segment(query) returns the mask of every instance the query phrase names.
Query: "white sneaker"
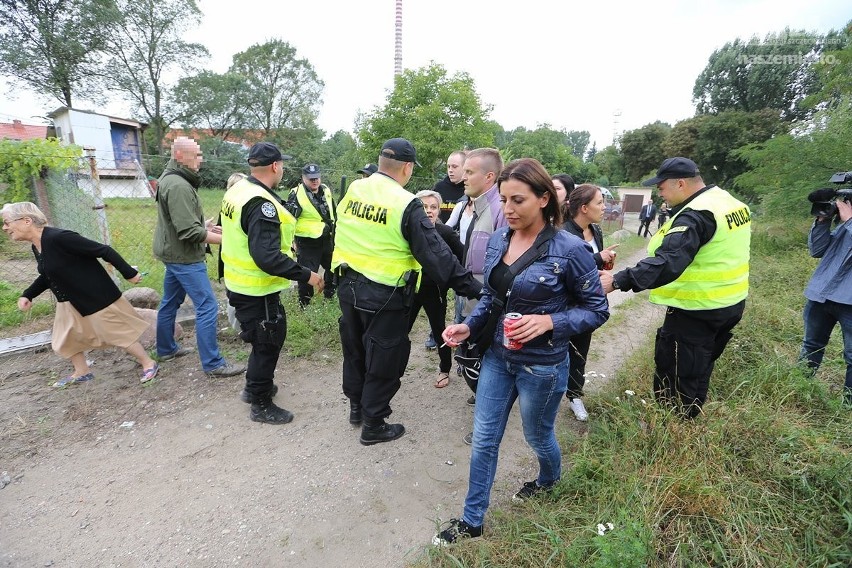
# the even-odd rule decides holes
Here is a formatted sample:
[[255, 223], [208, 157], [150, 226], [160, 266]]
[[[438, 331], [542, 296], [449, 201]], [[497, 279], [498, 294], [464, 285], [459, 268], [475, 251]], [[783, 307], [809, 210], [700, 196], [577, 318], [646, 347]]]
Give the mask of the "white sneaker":
[[575, 398], [570, 402], [570, 406], [575, 416], [576, 420], [583, 422], [587, 421], [588, 417], [588, 413], [581, 398]]

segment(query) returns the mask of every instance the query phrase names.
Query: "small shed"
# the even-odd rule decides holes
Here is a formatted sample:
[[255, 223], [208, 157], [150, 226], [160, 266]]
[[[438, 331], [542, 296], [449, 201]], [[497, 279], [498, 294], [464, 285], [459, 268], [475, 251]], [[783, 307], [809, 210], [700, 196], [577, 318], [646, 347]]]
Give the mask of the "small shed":
[[64, 143], [78, 145], [86, 148], [100, 182], [100, 190], [103, 197], [127, 197], [146, 198], [150, 197], [146, 174], [142, 165], [142, 155], [144, 148], [143, 132], [147, 124], [133, 120], [104, 115], [89, 111], [61, 107], [48, 115], [53, 121], [54, 135]]
[[620, 197], [623, 203], [623, 209], [624, 213], [637, 213], [641, 210], [642, 206], [652, 195], [652, 187], [618, 187], [617, 189]]

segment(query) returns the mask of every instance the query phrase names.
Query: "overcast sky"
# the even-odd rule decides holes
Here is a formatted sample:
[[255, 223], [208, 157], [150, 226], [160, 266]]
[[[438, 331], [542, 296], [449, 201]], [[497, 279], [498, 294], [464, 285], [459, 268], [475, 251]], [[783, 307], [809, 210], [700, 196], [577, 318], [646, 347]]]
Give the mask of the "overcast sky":
[[[644, 2], [604, 0], [585, 2], [530, 0], [506, 3], [480, 0], [403, 0], [403, 67], [410, 69], [422, 67], [433, 61], [446, 67], [449, 72], [468, 71], [484, 103], [494, 105], [491, 117], [508, 130], [520, 126], [531, 128], [543, 123], [570, 130], [589, 130], [600, 149], [612, 142], [614, 132], [634, 129], [659, 119], [671, 124], [693, 115], [692, 92], [694, 82], [714, 50], [738, 37], [746, 39], [789, 27], [819, 33], [842, 28], [852, 16], [849, 0], [706, 0], [702, 2], [654, 0]], [[395, 0], [258, 1], [242, 3], [225, 0], [198, 0], [204, 15], [200, 26], [185, 38], [205, 45], [212, 53], [206, 67], [219, 73], [227, 70], [234, 54], [273, 37], [286, 40], [313, 65], [325, 87], [318, 123], [329, 135], [340, 129], [352, 131], [356, 114], [383, 104], [393, 81]], [[8, 83], [0, 84], [0, 121], [9, 122], [13, 117], [37, 125], [35, 117], [60, 106], [50, 101], [39, 103], [31, 93], [19, 90], [9, 94]], [[131, 111], [124, 103], [116, 102], [98, 111], [128, 117]]]

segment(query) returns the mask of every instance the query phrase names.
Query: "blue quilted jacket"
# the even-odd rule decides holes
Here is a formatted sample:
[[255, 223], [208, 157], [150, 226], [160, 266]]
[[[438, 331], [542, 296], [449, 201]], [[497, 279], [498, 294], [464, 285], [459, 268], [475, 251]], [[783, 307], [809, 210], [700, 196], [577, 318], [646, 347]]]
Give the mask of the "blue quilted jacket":
[[[510, 289], [506, 306], [498, 321], [490, 349], [503, 360], [523, 364], [556, 364], [566, 358], [570, 337], [599, 327], [609, 318], [609, 309], [590, 247], [581, 239], [564, 231], [558, 231], [549, 242], [547, 254], [533, 263], [515, 277]], [[491, 272], [507, 251], [512, 231], [506, 227], [494, 232], [488, 243], [484, 265], [485, 283], [483, 296], [465, 322], [471, 328], [471, 337], [475, 337], [488, 321], [494, 293], [490, 280]], [[554, 325], [552, 330], [528, 342], [519, 350], [508, 350], [503, 347], [503, 321], [505, 313], [512, 312], [527, 314], [551, 314]]]

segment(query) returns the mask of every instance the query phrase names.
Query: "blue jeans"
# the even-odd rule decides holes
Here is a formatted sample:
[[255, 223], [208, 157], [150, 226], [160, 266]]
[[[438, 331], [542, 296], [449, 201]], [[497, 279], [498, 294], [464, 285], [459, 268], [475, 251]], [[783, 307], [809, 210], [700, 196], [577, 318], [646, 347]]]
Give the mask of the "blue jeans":
[[469, 484], [462, 520], [473, 526], [481, 526], [487, 509], [497, 466], [499, 448], [511, 409], [518, 398], [525, 439], [537, 455], [540, 469], [537, 481], [540, 486], [549, 486], [557, 482], [561, 475], [561, 450], [555, 435], [554, 424], [561, 399], [567, 389], [568, 358], [555, 365], [521, 365], [504, 361], [488, 350], [483, 358], [476, 398]]
[[193, 303], [196, 317], [195, 325], [197, 346], [203, 370], [208, 372], [218, 368], [225, 364], [225, 360], [220, 353], [217, 342], [218, 303], [209, 280], [206, 263], [201, 262], [189, 264], [166, 263], [162, 300], [157, 315], [157, 339], [156, 343], [158, 356], [165, 356], [173, 353], [179, 349], [174, 337], [174, 327], [178, 309], [188, 294]]
[[852, 305], [844, 304], [828, 301], [820, 303], [809, 300], [805, 303], [804, 314], [804, 339], [799, 359], [806, 361], [808, 366], [815, 371], [819, 368], [824, 356], [825, 348], [829, 341], [831, 333], [836, 324], [840, 323], [843, 339], [843, 354], [846, 365], [845, 388], [847, 398], [852, 398]]
[[455, 301], [455, 305], [454, 316], [453, 323], [462, 323], [464, 320], [463, 311], [465, 303], [465, 298], [456, 296]]

